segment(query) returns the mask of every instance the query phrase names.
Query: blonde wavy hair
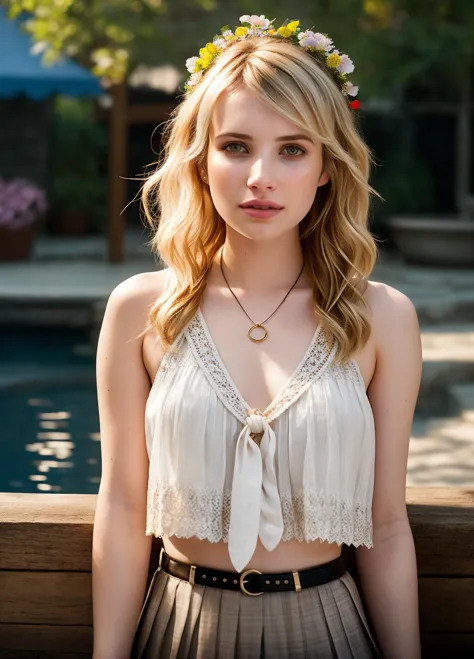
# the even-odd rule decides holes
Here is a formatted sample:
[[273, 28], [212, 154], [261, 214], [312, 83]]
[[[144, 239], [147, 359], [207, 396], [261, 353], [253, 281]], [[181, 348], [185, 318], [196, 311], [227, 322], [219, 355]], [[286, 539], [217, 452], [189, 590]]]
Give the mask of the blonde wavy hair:
[[319, 188], [312, 208], [299, 224], [301, 246], [307, 270], [312, 280], [313, 305], [323, 324], [326, 336], [338, 342], [336, 362], [344, 362], [365, 345], [370, 335], [368, 308], [363, 295], [377, 256], [377, 246], [367, 226], [370, 195], [377, 194], [368, 183], [372, 155], [356, 129], [353, 112], [331, 76], [316, 59], [294, 44], [270, 37], [257, 37], [234, 42], [215, 60], [198, 85], [174, 110], [164, 128], [164, 151], [156, 170], [143, 184], [142, 201], [147, 219], [156, 230], [151, 244], [162, 263], [170, 268], [173, 275], [173, 283], [149, 310], [149, 322], [157, 332], [165, 350], [169, 350], [177, 337], [195, 315], [201, 303], [214, 257], [225, 241], [226, 225], [214, 207], [207, 184], [201, 179], [201, 172], [205, 171], [212, 113], [220, 94], [244, 86], [269, 107], [322, 143], [324, 166], [330, 178], [329, 183]]

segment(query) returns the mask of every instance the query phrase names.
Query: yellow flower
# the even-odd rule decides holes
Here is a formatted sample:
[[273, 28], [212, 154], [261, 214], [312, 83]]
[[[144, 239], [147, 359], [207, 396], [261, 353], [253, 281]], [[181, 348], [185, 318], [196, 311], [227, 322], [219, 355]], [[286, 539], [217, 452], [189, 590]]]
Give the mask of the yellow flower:
[[213, 54], [217, 54], [218, 53], [218, 49], [216, 45], [214, 43], [210, 42], [206, 44], [207, 51]]
[[205, 68], [207, 69], [213, 61], [214, 57], [211, 53], [207, 53], [206, 55], [201, 58], [203, 62]]
[[340, 65], [341, 61], [342, 61], [340, 56], [336, 53], [333, 53], [328, 56], [326, 61], [327, 61], [328, 66], [332, 68], [336, 68]]
[[200, 58], [196, 60], [194, 68], [194, 72], [197, 72], [205, 70], [206, 66], [204, 64], [203, 60]]
[[209, 42], [203, 47], [199, 50], [199, 53], [201, 57], [205, 57], [212, 56], [218, 53], [218, 49], [217, 48], [213, 43]]
[[243, 37], [244, 36], [248, 33], [249, 29], [246, 27], [237, 27], [235, 31], [235, 36], [239, 37]]
[[271, 29], [267, 31], [268, 34], [273, 36], [275, 33], [275, 29]]
[[286, 38], [290, 37], [296, 33], [296, 30], [299, 25], [299, 21], [293, 21], [284, 26], [280, 26], [282, 27], [278, 28], [278, 33], [282, 36]]
[[299, 20], [295, 21], [293, 21], [288, 24], [287, 27], [291, 32], [293, 35], [295, 32], [299, 25]]

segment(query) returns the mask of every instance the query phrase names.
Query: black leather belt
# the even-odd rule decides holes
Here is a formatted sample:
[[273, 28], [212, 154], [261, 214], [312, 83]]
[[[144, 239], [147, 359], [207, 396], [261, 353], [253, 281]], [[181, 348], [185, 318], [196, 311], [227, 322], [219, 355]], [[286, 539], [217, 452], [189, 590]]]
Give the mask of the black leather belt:
[[192, 565], [174, 560], [162, 549], [160, 555], [160, 568], [165, 573], [190, 582], [193, 585], [201, 585], [239, 591], [246, 595], [255, 596], [261, 595], [265, 592], [286, 591], [292, 590], [299, 591], [304, 588], [321, 585], [339, 578], [346, 572], [346, 565], [342, 555], [333, 561], [304, 570], [281, 573], [263, 573], [254, 569], [248, 569], [241, 573], [223, 571]]

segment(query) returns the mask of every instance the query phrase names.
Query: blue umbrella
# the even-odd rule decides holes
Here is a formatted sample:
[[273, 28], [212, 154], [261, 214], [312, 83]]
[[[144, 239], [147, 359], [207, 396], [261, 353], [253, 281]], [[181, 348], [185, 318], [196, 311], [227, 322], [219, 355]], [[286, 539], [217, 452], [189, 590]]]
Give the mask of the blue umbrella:
[[40, 100], [55, 94], [61, 94], [79, 97], [99, 95], [103, 92], [98, 80], [90, 72], [69, 59], [65, 58], [49, 67], [42, 63], [41, 55], [32, 53], [31, 49], [33, 44], [32, 37], [21, 30], [20, 23], [9, 19], [4, 8], [0, 8], [0, 98], [11, 98], [22, 94], [33, 100]]

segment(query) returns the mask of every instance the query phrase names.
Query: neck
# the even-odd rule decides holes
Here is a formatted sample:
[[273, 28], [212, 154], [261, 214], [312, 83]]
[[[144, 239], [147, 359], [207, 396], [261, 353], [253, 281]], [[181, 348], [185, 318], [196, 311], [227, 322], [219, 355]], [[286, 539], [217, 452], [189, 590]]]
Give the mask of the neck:
[[[226, 238], [222, 251], [223, 268], [225, 276], [233, 290], [263, 292], [279, 291], [284, 289], [288, 289], [293, 285], [303, 266], [303, 255], [297, 230], [290, 238], [287, 234], [271, 241], [262, 241], [250, 240], [228, 228]], [[304, 270], [296, 286], [300, 287], [307, 286], [308, 282]], [[221, 251], [217, 255], [217, 266], [220, 270]]]

